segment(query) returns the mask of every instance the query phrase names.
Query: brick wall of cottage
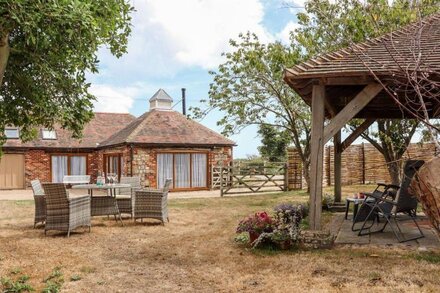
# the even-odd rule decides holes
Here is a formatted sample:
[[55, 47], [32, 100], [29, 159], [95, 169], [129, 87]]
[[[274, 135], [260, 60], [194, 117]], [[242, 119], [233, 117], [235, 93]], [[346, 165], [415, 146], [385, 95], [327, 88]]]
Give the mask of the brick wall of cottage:
[[[198, 149], [184, 148], [150, 148], [134, 147], [133, 152], [133, 161], [131, 165], [130, 147], [124, 146], [122, 147], [112, 148], [101, 150], [87, 154], [87, 173], [92, 176], [90, 181], [95, 182], [98, 174], [104, 172], [104, 154], [122, 154], [122, 175], [125, 176], [140, 176], [142, 185], [156, 188], [157, 156], [157, 152], [200, 151], [204, 151], [208, 152], [208, 186], [210, 186], [211, 172], [212, 166], [227, 165], [231, 163], [233, 158], [232, 147], [218, 147], [210, 149], [196, 148]], [[43, 182], [51, 182], [51, 155], [64, 154], [68, 152], [59, 153], [42, 150], [29, 150], [24, 153], [25, 157], [25, 174], [26, 186], [29, 187], [32, 180], [39, 179]], [[133, 170], [130, 169], [132, 165]]]
[[[43, 150], [29, 150], [24, 153], [25, 161], [25, 179], [26, 187], [30, 187], [32, 180], [38, 179], [42, 182], [51, 182], [51, 155], [61, 155], [66, 154], [69, 152], [64, 152], [60, 153]], [[92, 174], [92, 177], [96, 179], [97, 170], [99, 163], [96, 152], [90, 153], [78, 153], [69, 153], [70, 154], [76, 154], [87, 155], [87, 168], [88, 174]]]
[[30, 150], [25, 153], [25, 178], [26, 186], [30, 186], [30, 182], [33, 180], [38, 179], [43, 182], [50, 182], [50, 176], [51, 158], [50, 154], [42, 150]]

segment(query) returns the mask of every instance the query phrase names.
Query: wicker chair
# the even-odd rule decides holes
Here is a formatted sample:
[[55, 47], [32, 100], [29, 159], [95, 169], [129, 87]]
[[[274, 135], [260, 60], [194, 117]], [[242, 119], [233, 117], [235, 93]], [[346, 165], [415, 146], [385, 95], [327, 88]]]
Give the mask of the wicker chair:
[[169, 189], [172, 181], [171, 179], [166, 179], [163, 189], [147, 189], [143, 190], [135, 191], [134, 202], [134, 206], [133, 217], [135, 222], [138, 219], [149, 218], [160, 220], [164, 226], [165, 220], [169, 222], [167, 202], [167, 198]]
[[69, 198], [64, 183], [43, 183], [43, 187], [46, 199], [46, 218], [45, 233], [50, 230], [66, 231], [69, 238], [71, 231], [78, 227], [88, 227], [90, 233], [91, 225], [91, 211], [90, 196], [73, 197]]
[[134, 192], [141, 189], [141, 186], [140, 177], [121, 177], [120, 179], [120, 183], [123, 184], [130, 184], [132, 188], [121, 188], [117, 191], [116, 198], [120, 214], [121, 213], [131, 214], [130, 215], [132, 218], [133, 210], [132, 208], [133, 204], [132, 204]]
[[37, 224], [38, 223], [42, 223], [44, 224], [46, 220], [46, 204], [44, 195], [44, 191], [41, 185], [40, 180], [37, 179], [30, 182], [32, 187], [35, 205], [34, 227], [35, 228]]

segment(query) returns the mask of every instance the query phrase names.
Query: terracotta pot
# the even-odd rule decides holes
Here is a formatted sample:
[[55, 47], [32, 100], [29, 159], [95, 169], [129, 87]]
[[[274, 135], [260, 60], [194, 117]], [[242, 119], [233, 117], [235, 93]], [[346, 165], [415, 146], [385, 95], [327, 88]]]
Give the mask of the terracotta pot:
[[253, 232], [249, 232], [249, 239], [250, 243], [253, 243], [260, 235], [260, 233]]

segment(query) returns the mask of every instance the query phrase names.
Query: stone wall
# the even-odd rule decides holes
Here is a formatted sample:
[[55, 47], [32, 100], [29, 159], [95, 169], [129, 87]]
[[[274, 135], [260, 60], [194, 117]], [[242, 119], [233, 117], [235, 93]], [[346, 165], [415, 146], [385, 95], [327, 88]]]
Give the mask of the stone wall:
[[[389, 182], [391, 181], [383, 155], [375, 148], [370, 144], [360, 144], [356, 145], [352, 145], [345, 150], [342, 155], [342, 185], [365, 184], [380, 182]], [[289, 175], [288, 177], [289, 189], [293, 189], [306, 188], [307, 186], [304, 179], [294, 175], [302, 171], [302, 166], [301, 161], [295, 149], [289, 147], [288, 152], [289, 164], [288, 171]], [[435, 145], [431, 143], [420, 144], [414, 143], [409, 146], [407, 151], [403, 157], [403, 161], [409, 159], [419, 159], [427, 161], [439, 154], [439, 150], [436, 150]], [[324, 154], [323, 180], [323, 184], [328, 186], [334, 184], [334, 151], [333, 146], [326, 146]]]
[[134, 148], [133, 153], [133, 175], [141, 177], [141, 186], [148, 186], [153, 188], [157, 188], [156, 180], [157, 160], [156, 150], [147, 148]]

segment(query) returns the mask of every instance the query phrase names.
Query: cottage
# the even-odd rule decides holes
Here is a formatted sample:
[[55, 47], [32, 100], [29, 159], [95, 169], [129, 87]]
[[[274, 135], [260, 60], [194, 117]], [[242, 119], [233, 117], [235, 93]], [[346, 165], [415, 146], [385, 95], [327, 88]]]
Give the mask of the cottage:
[[172, 109], [173, 99], [161, 88], [150, 100], [150, 110], [137, 118], [129, 114], [109, 113], [95, 113], [94, 119], [85, 126], [83, 140], [71, 139], [71, 133], [56, 126], [54, 130], [40, 129], [39, 137], [33, 141], [24, 143], [19, 138], [19, 128], [6, 128], [7, 141], [3, 147], [4, 154], [0, 162], [0, 189], [20, 189], [30, 185], [30, 181], [37, 178], [47, 182], [61, 182], [65, 175], [90, 175], [93, 182], [99, 174], [115, 173], [119, 176], [140, 176], [144, 186], [156, 187], [161, 186], [166, 178], [173, 178], [172, 190], [198, 190], [209, 189], [211, 182], [211, 169], [213, 165], [228, 164], [232, 161], [232, 154], [234, 142], [177, 112]]

